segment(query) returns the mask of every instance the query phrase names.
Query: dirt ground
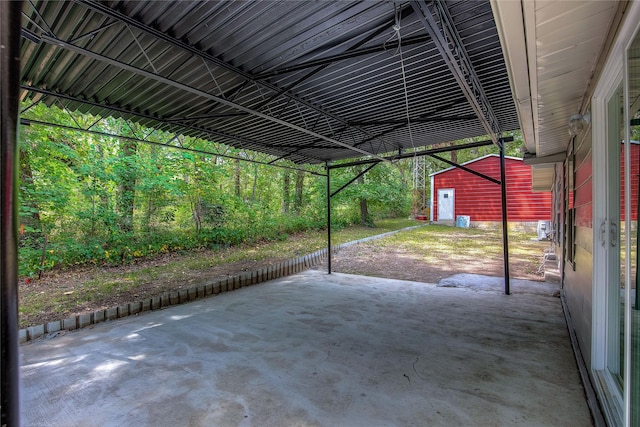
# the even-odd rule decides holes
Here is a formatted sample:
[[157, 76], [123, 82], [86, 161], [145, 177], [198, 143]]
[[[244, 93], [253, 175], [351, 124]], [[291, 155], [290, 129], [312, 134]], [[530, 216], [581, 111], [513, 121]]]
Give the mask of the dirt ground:
[[[437, 283], [442, 279], [460, 273], [478, 274], [492, 276], [504, 276], [504, 261], [502, 257], [493, 259], [483, 258], [479, 259], [467, 258], [462, 262], [453, 263], [448, 260], [442, 260], [437, 263], [429, 262], [402, 248], [386, 246], [382, 248], [369, 245], [361, 245], [357, 244], [343, 249], [332, 259], [332, 271], [351, 274], [365, 275], [384, 278], [406, 280], [430, 283]], [[543, 274], [532, 270], [531, 261], [510, 254], [510, 277], [532, 280], [544, 280]], [[328, 263], [324, 262], [318, 269], [326, 269]]]
[[[21, 280], [19, 284], [20, 306], [25, 298], [38, 298], [47, 299], [48, 291], [55, 289], [67, 297], [78, 301], [72, 309], [63, 309], [59, 303], [47, 301], [46, 308], [36, 313], [20, 313], [20, 327], [36, 325], [66, 318], [76, 315], [108, 308], [147, 298], [169, 291], [190, 287], [199, 282], [222, 279], [249, 271], [253, 271], [286, 259], [273, 258], [256, 261], [227, 263], [204, 270], [182, 271], [176, 280], [175, 270], [172, 275], [160, 275], [151, 280], [142, 283], [133, 290], [125, 291], [116, 291], [89, 301], [81, 295], [92, 292], [86, 284], [95, 278], [117, 273], [123, 273], [163, 266], [184, 255], [169, 254], [150, 260], [141, 260], [132, 265], [115, 267], [101, 266], [79, 267], [69, 270], [46, 272], [40, 280]], [[376, 245], [358, 244], [343, 249], [332, 259], [332, 269], [336, 272], [365, 275], [394, 279], [436, 283], [441, 279], [459, 273], [470, 273], [497, 276], [503, 276], [503, 259], [499, 257], [492, 259], [476, 259], [470, 258], [454, 263], [441, 260], [436, 263], [428, 262], [401, 248]], [[542, 274], [536, 274], [536, 266], [532, 266], [531, 260], [522, 259], [512, 255], [510, 261], [511, 277], [533, 280], [542, 280]], [[315, 268], [326, 269], [326, 263]]]

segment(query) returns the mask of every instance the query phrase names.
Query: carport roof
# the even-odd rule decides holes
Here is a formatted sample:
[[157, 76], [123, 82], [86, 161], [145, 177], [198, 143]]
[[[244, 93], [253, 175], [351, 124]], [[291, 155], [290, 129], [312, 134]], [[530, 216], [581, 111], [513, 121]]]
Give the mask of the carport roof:
[[[162, 2], [76, 0], [72, 2], [25, 1], [22, 24], [22, 99], [65, 105], [67, 109], [100, 116], [122, 117], [148, 127], [222, 143], [238, 148], [254, 150], [299, 163], [315, 163], [346, 158], [385, 154], [489, 133], [483, 114], [495, 118], [491, 128], [498, 133], [517, 129], [519, 125], [491, 5], [488, 0], [439, 2], [305, 1], [248, 1]], [[467, 69], [462, 72], [480, 103], [471, 103], [428, 29], [429, 11], [451, 55], [466, 58]]]

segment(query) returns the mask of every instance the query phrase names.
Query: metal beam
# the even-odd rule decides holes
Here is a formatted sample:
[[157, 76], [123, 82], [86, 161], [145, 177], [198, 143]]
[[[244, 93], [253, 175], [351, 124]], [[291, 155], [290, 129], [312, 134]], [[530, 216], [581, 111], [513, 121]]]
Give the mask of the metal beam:
[[136, 138], [127, 136], [114, 134], [69, 126], [65, 125], [23, 118], [20, 123], [25, 126], [37, 125], [41, 126], [61, 128], [62, 129], [95, 135], [110, 137], [138, 142], [158, 146], [196, 153], [197, 154], [208, 155], [237, 160], [245, 161], [251, 163], [259, 164], [303, 172], [318, 176], [324, 176], [324, 174], [290, 166], [275, 164], [270, 162], [266, 162], [228, 155], [216, 152], [190, 148], [179, 145], [172, 145], [165, 143]]
[[[303, 68], [310, 68], [317, 67], [316, 69], [309, 72], [299, 78], [284, 88], [280, 89], [277, 93], [257, 106], [256, 109], [259, 109], [279, 98], [282, 95], [289, 92], [302, 83], [331, 65], [334, 61], [323, 63], [319, 63]], [[349, 47], [342, 55], [349, 55], [354, 53], [361, 47], [393, 27], [397, 23], [395, 18], [386, 23], [356, 43]], [[386, 148], [386, 141], [381, 137], [385, 134], [372, 135], [369, 131], [346, 121], [341, 122], [345, 128], [354, 128], [367, 135], [366, 141], [379, 139]], [[405, 7], [400, 10], [398, 18], [401, 21], [414, 13], [412, 7]], [[259, 79], [256, 75], [254, 78]], [[361, 144], [354, 144], [357, 146]]]
[[[365, 55], [397, 49], [399, 45], [398, 40], [384, 44], [360, 49], [351, 50], [338, 54], [290, 66], [255, 75], [255, 79], [264, 79], [313, 67], [329, 65], [342, 60], [354, 58]], [[407, 37], [402, 40], [402, 47], [423, 43], [432, 39], [428, 36], [422, 35], [420, 36]]]
[[489, 181], [496, 184], [501, 185], [501, 181], [498, 180], [487, 175], [481, 173], [462, 165], [441, 157], [434, 154], [427, 154], [431, 157], [448, 164], [456, 168], [458, 168], [472, 174]]
[[[479, 147], [493, 145], [493, 141], [489, 140], [450, 146], [415, 152], [408, 152], [385, 158], [390, 161], [393, 161], [401, 159], [423, 156], [428, 156], [434, 154], [459, 150]], [[330, 169], [334, 169], [381, 162], [377, 159], [365, 159], [367, 160], [353, 161], [353, 162], [337, 164], [329, 166]], [[513, 137], [507, 137], [502, 139], [505, 142], [509, 142], [513, 141]]]
[[330, 194], [330, 197], [333, 197], [339, 193], [347, 187], [369, 171], [379, 163], [375, 163], [373, 164], [372, 164], [364, 170], [359, 173], [349, 181], [343, 185], [338, 189]]
[[327, 268], [327, 273], [330, 274], [332, 273], [332, 253], [331, 230], [331, 195], [330, 191], [331, 179], [331, 171], [328, 161], [326, 164], [326, 189], [327, 197], [326, 202], [327, 216], [327, 257], [328, 261]]
[[[498, 120], [494, 113], [463, 43], [456, 29], [448, 10], [447, 5], [443, 0], [431, 1], [430, 6], [423, 0], [412, 0], [411, 5], [434, 42], [444, 61], [451, 71], [486, 132], [490, 137], [496, 146], [499, 146], [499, 138], [502, 131]], [[434, 16], [438, 16], [441, 28], [437, 24]]]
[[0, 204], [1, 208], [0, 213], [0, 425], [12, 427], [20, 425], [19, 371], [18, 324], [18, 163], [19, 155], [17, 141], [19, 108], [20, 52], [20, 29], [22, 2], [16, 1], [0, 1]]
[[126, 71], [145, 77], [203, 98], [215, 101], [221, 104], [263, 119], [289, 128], [314, 137], [351, 150], [364, 155], [370, 156], [384, 160], [383, 158], [375, 154], [339, 141], [297, 125], [271, 116], [241, 105], [237, 103], [188, 85], [157, 74], [125, 63], [117, 60], [69, 43], [47, 35], [42, 35], [42, 41], [50, 44], [88, 57], [93, 59], [119, 68]]
[[[75, 1], [103, 15], [123, 23], [146, 33], [157, 39], [211, 62], [217, 66], [235, 74], [243, 78], [267, 89], [287, 97], [304, 106], [344, 125], [349, 126], [348, 121], [338, 116], [323, 109], [318, 106], [299, 97], [292, 93], [284, 91], [278, 86], [257, 78], [252, 74], [223, 61], [218, 58], [152, 27], [146, 25], [99, 2], [92, 0], [77, 0]], [[352, 128], [364, 134], [369, 138], [373, 136], [368, 131], [355, 127]], [[410, 8], [408, 8], [408, 13], [412, 13]], [[365, 155], [373, 155], [375, 154], [369, 153]], [[375, 139], [379, 138], [374, 136]]]
[[[26, 85], [21, 85], [22, 89], [74, 102], [81, 103], [125, 114], [143, 118], [166, 124], [173, 127], [178, 126], [210, 135], [230, 139], [236, 141], [240, 144], [257, 147], [256, 149], [249, 148], [256, 152], [258, 147], [267, 148], [280, 151], [285, 151], [289, 146], [269, 144], [257, 141], [252, 139], [237, 135], [208, 128], [197, 126], [171, 119], [162, 118], [139, 112], [126, 109], [118, 106], [90, 101], [59, 93], [44, 89]], [[284, 158], [298, 151], [297, 149], [295, 152], [288, 151], [276, 154]], [[314, 158], [309, 156], [304, 156], [308, 158]], [[300, 147], [303, 149], [309, 147]], [[320, 159], [314, 159], [320, 161]]]
[[505, 280], [504, 287], [504, 291], [506, 295], [510, 295], [510, 281], [509, 260], [508, 237], [508, 227], [507, 204], [505, 159], [504, 148], [504, 142], [501, 138], [500, 142], [500, 156], [501, 178], [502, 223], [503, 247], [504, 275]]
[[[472, 120], [476, 118], [475, 116], [452, 116], [448, 117], [440, 116], [434, 116], [430, 117], [421, 117], [411, 118], [411, 123], [421, 123], [438, 122], [459, 121], [463, 121]], [[390, 125], [394, 125], [398, 124], [407, 125], [407, 119], [402, 119], [398, 120], [389, 120], [367, 121], [355, 121], [350, 123], [359, 126], [367, 126]]]
[[[448, 104], [438, 107], [427, 113], [422, 114], [417, 117], [419, 118], [425, 118], [437, 113], [447, 110], [455, 106], [461, 102], [464, 102], [465, 98], [460, 98], [454, 100]], [[407, 126], [406, 122], [394, 126], [390, 129], [378, 133], [376, 136], [380, 137], [390, 133]], [[363, 144], [372, 140], [374, 138], [369, 138], [356, 145]]]

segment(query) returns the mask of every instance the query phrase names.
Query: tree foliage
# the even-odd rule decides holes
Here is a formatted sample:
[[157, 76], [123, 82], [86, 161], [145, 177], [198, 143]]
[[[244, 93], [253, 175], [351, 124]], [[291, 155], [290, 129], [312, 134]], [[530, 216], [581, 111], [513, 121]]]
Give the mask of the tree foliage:
[[[146, 129], [122, 119], [92, 117], [38, 104], [27, 109], [25, 116], [32, 119], [74, 127], [79, 126], [126, 137], [118, 138], [37, 125], [22, 128], [20, 146], [21, 179], [20, 188], [20, 274], [33, 275], [51, 268], [85, 263], [116, 264], [172, 251], [237, 244], [265, 239], [280, 239], [305, 229], [326, 227], [326, 179], [321, 176], [218, 156], [142, 143], [135, 140], [166, 141], [176, 138], [180, 145], [200, 150], [220, 152], [233, 157], [252, 159], [253, 153], [238, 150], [213, 142]], [[396, 166], [382, 165], [334, 200], [333, 225], [337, 227], [359, 222], [360, 199], [367, 199], [371, 219], [396, 214], [406, 215], [406, 186], [401, 185]], [[335, 172], [337, 185], [352, 172]], [[324, 174], [322, 165], [309, 168]]]
[[[37, 104], [26, 108], [25, 116], [32, 119], [74, 127], [80, 126], [122, 137], [89, 134], [60, 128], [35, 125], [22, 128], [20, 146], [20, 274], [33, 275], [53, 267], [86, 263], [115, 264], [168, 252], [285, 238], [290, 234], [308, 229], [326, 227], [326, 177], [293, 170], [283, 169], [236, 159], [253, 160], [257, 153], [242, 151], [217, 143], [144, 128], [121, 119], [96, 117], [74, 113], [52, 106]], [[375, 220], [385, 217], [407, 216], [411, 211], [412, 158], [393, 162], [380, 163], [332, 198], [332, 226], [341, 227], [352, 224], [372, 226]], [[365, 167], [347, 167], [331, 170], [331, 191], [335, 191], [362, 171]], [[455, 153], [459, 163], [496, 151], [494, 146]], [[197, 151], [185, 151], [153, 144], [170, 140]], [[427, 159], [429, 172], [434, 172], [444, 167], [437, 160]], [[521, 144], [511, 144], [507, 154], [516, 154]], [[323, 166], [308, 166], [308, 170], [325, 173]], [[201, 151], [221, 153], [226, 155], [205, 154]]]

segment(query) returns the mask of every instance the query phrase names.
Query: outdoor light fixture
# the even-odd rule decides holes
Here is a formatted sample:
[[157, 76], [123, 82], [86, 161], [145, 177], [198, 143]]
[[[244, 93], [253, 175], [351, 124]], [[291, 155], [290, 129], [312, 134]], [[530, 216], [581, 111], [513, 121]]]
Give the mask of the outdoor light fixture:
[[576, 136], [581, 134], [586, 128], [590, 122], [590, 115], [588, 111], [584, 114], [578, 114], [572, 115], [569, 119], [568, 131], [570, 136]]

